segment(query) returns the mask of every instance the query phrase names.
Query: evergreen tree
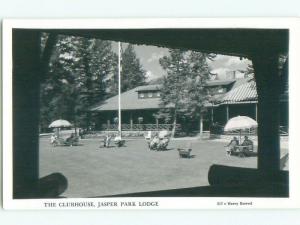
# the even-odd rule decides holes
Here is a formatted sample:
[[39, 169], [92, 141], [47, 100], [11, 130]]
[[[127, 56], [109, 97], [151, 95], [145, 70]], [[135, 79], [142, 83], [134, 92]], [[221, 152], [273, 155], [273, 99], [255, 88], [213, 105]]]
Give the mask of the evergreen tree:
[[115, 69], [113, 65], [116, 59], [116, 55], [112, 52], [111, 42], [94, 39], [89, 39], [78, 37], [60, 35], [57, 41], [54, 53], [50, 61], [50, 67], [47, 79], [41, 86], [41, 126], [45, 128], [53, 120], [61, 118], [68, 120], [77, 126], [87, 127], [93, 122], [93, 118], [89, 114], [87, 109], [94, 104], [106, 98], [107, 84]]
[[129, 44], [122, 54], [122, 58], [121, 65], [122, 63], [121, 80], [121, 91], [124, 92], [128, 90], [132, 89], [138, 86], [143, 85], [145, 84], [146, 76], [145, 70], [142, 67], [139, 59], [137, 58], [133, 45]]
[[[160, 113], [162, 115], [167, 115], [173, 118], [173, 127], [172, 134], [175, 135], [177, 119], [179, 118], [184, 121], [190, 121], [202, 117], [205, 110], [204, 104], [207, 100], [207, 96], [204, 87], [206, 81], [210, 75], [209, 66], [208, 68], [207, 60], [213, 60], [214, 56], [209, 54], [205, 54], [198, 52], [175, 49], [173, 50], [169, 50], [170, 55], [160, 59], [160, 63], [167, 74], [164, 79], [161, 96], [163, 108]], [[200, 129], [201, 131], [201, 124]]]

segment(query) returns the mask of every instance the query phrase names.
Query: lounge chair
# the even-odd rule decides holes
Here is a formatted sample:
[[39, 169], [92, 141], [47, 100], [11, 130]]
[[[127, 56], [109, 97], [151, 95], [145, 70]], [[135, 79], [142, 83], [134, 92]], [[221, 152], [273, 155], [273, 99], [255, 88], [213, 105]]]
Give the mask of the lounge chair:
[[76, 136], [72, 137], [74, 136], [72, 136], [66, 139], [60, 138], [56, 138], [52, 143], [52, 144], [54, 147], [59, 146], [75, 146], [79, 144], [79, 138]]
[[112, 136], [105, 136], [103, 142], [103, 146], [105, 147], [109, 147], [110, 145], [111, 140]]
[[69, 138], [65, 141], [65, 145], [70, 146], [75, 146], [79, 144], [79, 138], [76, 136], [74, 136]]
[[169, 142], [170, 140], [170, 139], [166, 137], [167, 138], [161, 139], [160, 140], [157, 146], [157, 150], [160, 151], [166, 150]]
[[152, 137], [152, 131], [148, 131], [147, 133], [148, 134], [144, 136], [146, 141], [150, 141]]
[[123, 141], [120, 136], [117, 136], [114, 141], [117, 146], [118, 147], [120, 147], [124, 146], [125, 142], [124, 138]]

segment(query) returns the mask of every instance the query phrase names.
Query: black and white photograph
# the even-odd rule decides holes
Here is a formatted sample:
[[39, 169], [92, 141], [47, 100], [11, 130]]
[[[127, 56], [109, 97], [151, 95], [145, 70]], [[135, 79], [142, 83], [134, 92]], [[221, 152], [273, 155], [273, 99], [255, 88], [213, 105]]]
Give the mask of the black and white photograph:
[[132, 208], [136, 209], [175, 208], [229, 208], [234, 207], [259, 208], [272, 201], [281, 201], [287, 208], [296, 205], [297, 194], [292, 193], [295, 177], [290, 177], [290, 171], [295, 175], [289, 159], [295, 149], [290, 148], [290, 78], [289, 67], [291, 59], [291, 26], [262, 25], [256, 27], [248, 24], [238, 26], [218, 25], [204, 26], [201, 20], [182, 20], [175, 28], [172, 20], [136, 20], [89, 21], [78, 24], [68, 21], [55, 22], [38, 20], [28, 21], [8, 20], [4, 22], [3, 47], [4, 87], [11, 91], [11, 96], [4, 96], [4, 103], [8, 107], [4, 121], [4, 144], [3, 161], [4, 205], [8, 208], [26, 208], [26, 202], [34, 201], [33, 208], [82, 208], [109, 209]]

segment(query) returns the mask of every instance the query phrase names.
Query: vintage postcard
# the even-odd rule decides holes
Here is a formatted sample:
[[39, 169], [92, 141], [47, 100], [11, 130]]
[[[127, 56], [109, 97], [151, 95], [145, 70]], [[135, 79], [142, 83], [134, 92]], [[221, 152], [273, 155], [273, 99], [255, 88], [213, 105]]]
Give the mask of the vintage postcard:
[[216, 19], [127, 19], [3, 20], [3, 190], [4, 208], [10, 209], [238, 209], [281, 208], [296, 208], [300, 206], [299, 162], [300, 158], [298, 136], [299, 108], [296, 104], [299, 80], [299, 19], [283, 18], [222, 18]]

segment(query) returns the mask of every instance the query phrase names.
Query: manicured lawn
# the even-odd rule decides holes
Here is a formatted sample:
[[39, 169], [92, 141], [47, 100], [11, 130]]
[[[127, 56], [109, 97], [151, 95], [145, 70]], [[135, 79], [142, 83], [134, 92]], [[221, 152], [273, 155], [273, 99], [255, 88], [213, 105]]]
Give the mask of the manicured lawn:
[[[224, 148], [224, 143], [211, 141], [200, 141], [172, 140], [168, 147], [168, 151], [149, 151], [144, 140], [130, 140], [126, 141], [126, 147], [99, 148], [100, 144], [100, 140], [81, 140], [81, 146], [65, 147], [52, 147], [49, 143], [49, 139], [45, 138], [40, 138], [40, 176], [42, 177], [54, 172], [59, 172], [63, 174], [67, 177], [69, 185], [67, 191], [62, 195], [68, 197], [88, 197], [109, 195], [169, 189], [200, 186], [208, 185], [207, 175], [209, 167], [213, 164], [218, 164], [256, 168], [257, 157], [240, 158], [226, 155]], [[183, 159], [178, 157], [177, 147], [186, 147], [189, 141], [191, 143], [193, 157], [189, 159]]]

